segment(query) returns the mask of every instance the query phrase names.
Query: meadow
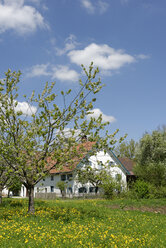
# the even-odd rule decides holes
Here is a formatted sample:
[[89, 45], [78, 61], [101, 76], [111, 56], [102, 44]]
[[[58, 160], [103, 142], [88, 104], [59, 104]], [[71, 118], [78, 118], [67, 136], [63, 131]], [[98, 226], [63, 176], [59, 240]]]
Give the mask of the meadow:
[[90, 247], [116, 248], [129, 247], [162, 248], [166, 247], [166, 215], [165, 211], [166, 205], [166, 199], [148, 200], [126, 200], [122, 199], [112, 200], [58, 200], [50, 201], [36, 200], [36, 211], [34, 215], [27, 214], [27, 207], [28, 203], [26, 199], [3, 199], [3, 203], [0, 207], [0, 248], [7, 248], [38, 247], [42, 248], [53, 247], [59, 248], [82, 247]]

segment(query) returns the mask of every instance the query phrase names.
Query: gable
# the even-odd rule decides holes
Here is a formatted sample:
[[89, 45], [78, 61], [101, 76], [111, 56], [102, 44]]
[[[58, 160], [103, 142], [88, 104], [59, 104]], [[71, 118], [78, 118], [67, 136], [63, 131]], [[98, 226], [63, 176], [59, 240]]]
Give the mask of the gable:
[[[79, 149], [81, 150], [80, 153], [81, 155], [82, 156], [73, 158], [73, 162], [71, 166], [71, 163], [66, 163], [63, 167], [62, 169], [53, 168], [50, 170], [50, 174], [57, 174], [73, 172], [75, 169], [81, 167], [85, 162], [89, 160], [89, 162], [94, 155], [92, 153], [93, 146], [95, 145], [95, 142], [92, 142], [88, 141], [84, 143], [78, 145], [77, 149], [79, 150]], [[128, 169], [128, 168], [124, 162], [123, 164], [123, 160], [118, 159], [114, 153], [112, 151], [106, 150], [106, 152], [102, 159], [103, 160], [105, 161], [112, 160], [114, 161], [114, 165], [118, 166], [123, 172], [126, 175], [132, 175], [132, 171]], [[49, 157], [48, 160], [48, 164], [53, 164], [53, 162], [56, 166], [56, 162], [49, 160], [51, 159]], [[104, 153], [104, 151], [97, 151], [96, 149], [96, 154], [102, 152]], [[82, 152], [81, 148], [82, 146], [84, 149]], [[99, 160], [97, 161], [100, 161], [100, 157]], [[104, 157], [105, 155], [105, 159]]]
[[[85, 161], [89, 161], [93, 163], [93, 162], [96, 163], [96, 161], [102, 161], [104, 165], [104, 163], [108, 162], [106, 161], [113, 162], [113, 166], [118, 167], [120, 168], [125, 175], [129, 175], [131, 174], [129, 170], [126, 167], [116, 156], [112, 151], [108, 151], [107, 149], [106, 153], [103, 151], [98, 151], [95, 156], [90, 154], [91, 153], [86, 153], [88, 154], [84, 157], [85, 158], [81, 160], [77, 166], [77, 168], [81, 167], [87, 162]], [[92, 157], [96, 157], [95, 159]], [[101, 160], [100, 158], [101, 156]], [[111, 164], [110, 165], [111, 167]]]

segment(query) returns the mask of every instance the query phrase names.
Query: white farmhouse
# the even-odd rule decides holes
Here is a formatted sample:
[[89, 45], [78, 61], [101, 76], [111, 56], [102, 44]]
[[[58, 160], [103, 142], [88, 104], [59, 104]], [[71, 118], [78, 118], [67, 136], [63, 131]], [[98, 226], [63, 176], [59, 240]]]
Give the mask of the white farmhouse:
[[124, 160], [125, 162], [124, 164], [119, 160], [113, 152], [107, 151], [106, 153], [103, 151], [96, 151], [94, 156], [91, 152], [92, 147], [95, 143], [87, 141], [83, 144], [86, 149], [86, 151], [81, 159], [76, 159], [73, 166], [69, 165], [64, 166], [62, 170], [52, 169], [49, 175], [36, 184], [35, 189], [35, 195], [41, 195], [41, 193], [56, 193], [57, 196], [61, 195], [61, 191], [57, 186], [57, 182], [61, 181], [65, 182], [66, 186], [66, 194], [73, 195], [77, 196], [82, 193], [88, 193], [95, 192], [95, 188], [89, 183], [83, 185], [77, 181], [77, 177], [76, 168], [84, 168], [85, 164], [90, 164], [94, 168], [99, 170], [104, 167], [101, 165], [106, 165], [113, 178], [116, 178], [119, 174], [120, 176], [123, 187], [127, 186], [127, 182], [133, 175], [132, 170], [132, 166], [128, 169], [129, 160]]

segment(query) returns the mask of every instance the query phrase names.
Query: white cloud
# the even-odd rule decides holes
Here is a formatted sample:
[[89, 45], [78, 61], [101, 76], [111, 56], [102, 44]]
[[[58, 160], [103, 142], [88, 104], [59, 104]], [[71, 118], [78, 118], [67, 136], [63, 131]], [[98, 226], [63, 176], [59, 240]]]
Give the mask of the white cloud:
[[31, 2], [38, 5], [41, 3], [41, 0], [26, 0], [26, 2]]
[[89, 64], [93, 61], [95, 66], [97, 66], [103, 71], [110, 71], [119, 69], [124, 65], [132, 63], [136, 61], [136, 59], [132, 56], [126, 53], [122, 50], [116, 50], [113, 48], [105, 44], [103, 45], [98, 45], [94, 43], [92, 43], [86, 47], [82, 50], [75, 50], [71, 51], [68, 53], [68, 57], [69, 57], [71, 62], [77, 64], [77, 65], [84, 64], [84, 66], [89, 66]]
[[97, 13], [102, 14], [106, 12], [109, 6], [110, 5], [106, 2], [102, 0], [97, 0], [99, 1], [95, 0], [94, 1], [90, 0], [81, 0], [81, 2], [82, 6], [86, 9], [88, 13], [92, 14]]
[[94, 109], [90, 112], [94, 112], [91, 114], [87, 115], [87, 119], [90, 120], [91, 116], [92, 117], [96, 119], [101, 115], [102, 115], [102, 121], [105, 122], [110, 122], [111, 123], [116, 121], [115, 117], [106, 115], [98, 108]]
[[[70, 34], [65, 41], [65, 47], [63, 49], [57, 48], [55, 48], [56, 52], [56, 54], [60, 56], [71, 50], [75, 49], [76, 47], [79, 43], [76, 42], [76, 36], [72, 34]], [[55, 45], [55, 42], [54, 43]]]
[[26, 115], [31, 116], [31, 115], [36, 113], [37, 109], [35, 106], [32, 106], [26, 102], [18, 102], [17, 106], [15, 107], [15, 111], [18, 112], [18, 111], [22, 111], [23, 115]]
[[49, 10], [48, 9], [48, 8], [43, 2], [42, 4], [43, 0], [25, 0], [25, 2], [29, 2], [39, 7], [40, 7], [45, 11]]
[[140, 54], [136, 56], [138, 59], [149, 59], [151, 57], [149, 55], [141, 54]]
[[29, 78], [41, 76], [50, 76], [53, 80], [56, 79], [60, 80], [61, 81], [66, 81], [77, 82], [79, 78], [79, 73], [78, 73], [74, 70], [70, 69], [68, 66], [62, 65], [55, 65], [51, 64], [47, 63], [49, 64], [39, 64], [35, 65], [28, 69], [27, 69], [26, 73], [26, 77]]
[[74, 70], [69, 69], [69, 67], [67, 66], [61, 65], [57, 65], [59, 66], [53, 66], [52, 71], [52, 79], [59, 79], [61, 81], [70, 81], [77, 82], [79, 78], [79, 74]]
[[[21, 102], [14, 100], [14, 105], [15, 105], [17, 101], [17, 106], [14, 106], [14, 110], [17, 112], [21, 111], [23, 115], [26, 115], [31, 116], [31, 115], [36, 113], [37, 109], [36, 107], [31, 105], [26, 102]], [[0, 107], [4, 109], [2, 106], [2, 105], [0, 102]], [[9, 101], [10, 103], [10, 98]], [[1, 80], [3, 80], [2, 78]]]
[[49, 64], [38, 64], [33, 66], [29, 69], [28, 70], [27, 74], [26, 72], [26, 77], [31, 78], [31, 77], [42, 76], [46, 76], [50, 75], [50, 72], [48, 72], [48, 68]]
[[71, 128], [65, 128], [63, 131], [57, 130], [56, 133], [58, 135], [64, 136], [66, 138], [74, 137], [75, 138], [79, 137], [81, 134], [81, 130], [79, 129], [76, 130]]
[[[66, 40], [66, 47], [58, 52], [62, 54], [68, 51], [67, 55], [70, 60], [70, 62], [80, 66], [82, 63], [85, 67], [89, 67], [90, 64], [93, 60], [95, 67], [98, 67], [105, 76], [109, 76], [113, 73], [118, 73], [120, 68], [128, 64], [131, 64], [138, 61], [140, 59], [147, 59], [151, 57], [145, 54], [133, 55], [133, 56], [126, 53], [124, 50], [120, 49], [117, 50], [105, 44], [100, 45], [92, 43], [83, 49], [79, 50], [74, 49], [76, 46], [73, 40], [76, 36], [70, 35]], [[26, 71], [26, 77], [47, 76], [51, 77], [53, 79], [57, 79], [61, 81], [70, 81], [77, 82], [80, 76], [80, 74], [75, 70], [69, 68], [69, 66], [63, 65], [57, 65], [48, 63], [46, 64], [38, 64], [33, 66]], [[53, 44], [57, 41], [53, 40]], [[70, 49], [74, 50], [69, 51]]]
[[95, 9], [95, 8], [92, 4], [90, 0], [81, 0], [82, 6], [90, 13], [94, 13]]
[[106, 12], [109, 6], [109, 4], [101, 0], [99, 0], [98, 3], [99, 13], [102, 14]]
[[0, 2], [0, 33], [4, 32], [8, 30], [13, 30], [20, 34], [30, 33], [31, 32], [35, 31], [38, 27], [43, 28], [49, 27], [44, 23], [44, 19], [43, 17], [34, 7], [26, 5], [24, 5], [24, 0], [3, 0], [1, 1]]
[[48, 11], [50, 9], [44, 4], [43, 3], [42, 8], [44, 11]]

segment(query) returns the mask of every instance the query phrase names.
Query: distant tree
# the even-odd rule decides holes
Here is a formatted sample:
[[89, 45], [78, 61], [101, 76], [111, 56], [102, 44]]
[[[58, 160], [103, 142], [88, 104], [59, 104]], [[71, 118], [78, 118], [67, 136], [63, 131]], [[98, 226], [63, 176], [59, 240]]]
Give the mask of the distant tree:
[[119, 192], [119, 184], [117, 184], [117, 182], [114, 178], [113, 179], [111, 175], [107, 175], [104, 179], [102, 184], [101, 186], [103, 190], [104, 196], [104, 197], [108, 199], [112, 199], [115, 194], [117, 191], [117, 185], [118, 187], [118, 194]]
[[101, 168], [100, 169], [90, 166], [87, 161], [84, 166], [77, 169], [77, 179], [80, 184], [85, 185], [88, 183], [94, 187], [96, 188], [95, 193], [97, 193], [99, 188], [103, 189], [104, 194], [107, 198], [111, 198], [115, 192], [119, 194], [123, 185], [121, 175], [119, 175], [118, 173], [117, 178], [113, 178], [111, 173], [109, 169], [109, 165], [106, 165], [108, 164], [99, 165], [103, 167]]
[[87, 185], [85, 184], [89, 183], [94, 187], [96, 188], [95, 193], [99, 192], [98, 191], [98, 187], [102, 185], [104, 177], [105, 178], [107, 174], [107, 173], [105, 169], [100, 170], [96, 168], [92, 168], [88, 163], [82, 168], [78, 168], [76, 172], [77, 176], [77, 181], [83, 185]]
[[62, 181], [58, 181], [56, 185], [59, 189], [61, 192], [62, 197], [64, 197], [66, 194], [66, 189], [67, 185], [66, 182]]
[[135, 159], [136, 152], [138, 144], [132, 139], [131, 140], [127, 142], [128, 141], [125, 141], [121, 143], [115, 148], [115, 152], [118, 157], [126, 157], [131, 159]]
[[[60, 168], [66, 163], [72, 164], [74, 158], [81, 155], [77, 150], [77, 145], [82, 135], [88, 136], [90, 141], [98, 141], [95, 146], [101, 148], [115, 143], [114, 135], [109, 135], [107, 131], [103, 139], [100, 134], [100, 131], [103, 130], [108, 123], [102, 123], [102, 114], [96, 119], [92, 117], [88, 122], [86, 116], [92, 112], [93, 108], [93, 104], [97, 99], [92, 97], [101, 90], [102, 86], [101, 81], [95, 79], [98, 69], [94, 69], [92, 63], [88, 71], [83, 67], [87, 79], [84, 84], [80, 79], [80, 89], [74, 98], [68, 98], [71, 93], [71, 89], [66, 92], [61, 91], [61, 95], [64, 103], [64, 107], [57, 106], [57, 94], [53, 92], [55, 83], [50, 84], [46, 83], [44, 90], [36, 97], [34, 91], [29, 99], [25, 94], [25, 100], [24, 105], [27, 111], [23, 111], [20, 107], [18, 97], [18, 85], [21, 73], [8, 71], [4, 80], [0, 80], [0, 153], [7, 164], [28, 190], [29, 198], [28, 212], [34, 213], [34, 188], [35, 184], [48, 174], [53, 167]], [[72, 127], [70, 136], [66, 143], [65, 130], [71, 126]], [[80, 130], [79, 134], [75, 136], [76, 130]]]
[[15, 176], [14, 172], [13, 175], [10, 176], [8, 182], [6, 184], [7, 188], [10, 193], [11, 191], [13, 195], [17, 195], [18, 196], [21, 189], [22, 184], [18, 176]]
[[146, 133], [142, 138], [139, 143], [138, 153], [137, 154], [136, 159], [135, 174], [141, 178], [158, 186], [166, 185], [166, 129], [161, 129], [163, 130], [156, 130], [151, 133], [153, 134]]

